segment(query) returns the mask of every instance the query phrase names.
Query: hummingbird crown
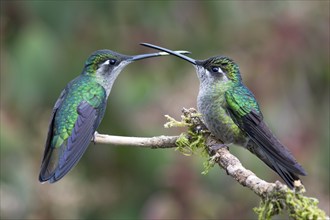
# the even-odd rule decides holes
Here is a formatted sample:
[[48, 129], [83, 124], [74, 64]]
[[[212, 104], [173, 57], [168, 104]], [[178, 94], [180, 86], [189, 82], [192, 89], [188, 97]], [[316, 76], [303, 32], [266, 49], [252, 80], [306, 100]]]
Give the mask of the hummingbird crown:
[[228, 79], [234, 82], [241, 82], [241, 77], [239, 68], [237, 64], [231, 59], [227, 57], [223, 56], [216, 56], [208, 59], [204, 61], [202, 61], [202, 66], [206, 69], [213, 75], [215, 76], [219, 74], [224, 75], [226, 79]]
[[90, 55], [90, 57], [86, 60], [85, 65], [85, 71], [83, 71], [87, 74], [95, 74], [98, 69], [102, 66], [105, 65], [109, 67], [110, 68], [111, 66], [114, 67], [118, 65], [121, 61], [124, 56], [124, 55], [119, 54], [110, 50], [102, 49], [104, 50], [100, 50], [96, 51]]

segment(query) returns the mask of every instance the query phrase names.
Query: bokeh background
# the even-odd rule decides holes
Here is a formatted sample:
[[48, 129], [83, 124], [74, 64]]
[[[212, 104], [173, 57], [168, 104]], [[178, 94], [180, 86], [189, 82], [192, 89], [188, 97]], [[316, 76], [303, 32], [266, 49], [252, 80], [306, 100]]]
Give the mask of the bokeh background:
[[[1, 1], [1, 106], [0, 110], [1, 128], [1, 172], [0, 205], [1, 219], [154, 219], [247, 219], [256, 218], [252, 208], [258, 205], [260, 199], [247, 189], [243, 188], [217, 167], [213, 168], [208, 175], [201, 175], [203, 159], [197, 155], [186, 157], [173, 149], [163, 150], [139, 149], [106, 145], [91, 145], [78, 165], [57, 184], [40, 184], [37, 179], [52, 108], [61, 91], [68, 82], [80, 74], [85, 60], [94, 50], [107, 48], [125, 54], [136, 54], [154, 51], [138, 45], [142, 41], [174, 49], [184, 49], [192, 52], [191, 57], [201, 59], [220, 54], [233, 58], [240, 66], [244, 81], [257, 97], [267, 122], [282, 142], [286, 144], [309, 173], [303, 180], [309, 196], [318, 198], [321, 207], [329, 214], [329, 21], [329, 1], [76, 1]], [[194, 68], [188, 63], [174, 57], [163, 57], [140, 61], [128, 66], [118, 78], [111, 92], [106, 113], [98, 131], [102, 133], [133, 136], [176, 135], [184, 130], [166, 129], [162, 126], [166, 121], [163, 115], [168, 114], [179, 119], [182, 107], [195, 107], [199, 84]], [[267, 181], [279, 180], [278, 176], [246, 150], [231, 146], [231, 150], [245, 166]]]

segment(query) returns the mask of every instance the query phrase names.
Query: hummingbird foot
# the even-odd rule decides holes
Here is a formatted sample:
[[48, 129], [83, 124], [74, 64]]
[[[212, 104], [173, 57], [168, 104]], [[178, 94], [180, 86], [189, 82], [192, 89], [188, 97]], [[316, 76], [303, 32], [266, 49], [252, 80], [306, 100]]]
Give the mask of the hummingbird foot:
[[217, 155], [217, 150], [219, 150], [219, 149], [227, 147], [227, 148], [229, 147], [225, 144], [211, 144], [213, 145], [209, 145], [209, 147], [207, 149], [209, 154], [212, 155]]
[[212, 151], [216, 151], [222, 148], [227, 148], [228, 150], [228, 146], [232, 144], [231, 143], [229, 144], [216, 144], [211, 146], [210, 148]]
[[209, 132], [207, 128], [204, 124], [199, 124], [201, 125], [197, 125], [194, 129], [195, 133], [200, 134], [206, 134], [204, 133]]

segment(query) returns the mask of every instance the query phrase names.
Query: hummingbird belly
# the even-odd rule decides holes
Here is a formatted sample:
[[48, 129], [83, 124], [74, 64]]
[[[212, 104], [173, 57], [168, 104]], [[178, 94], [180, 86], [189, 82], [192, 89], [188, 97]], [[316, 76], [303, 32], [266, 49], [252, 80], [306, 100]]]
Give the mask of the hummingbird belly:
[[208, 95], [201, 95], [201, 93], [198, 97], [198, 110], [202, 115], [202, 117], [206, 126], [215, 137], [222, 141], [225, 144], [231, 144], [231, 143], [240, 145], [245, 146], [248, 141], [248, 136], [243, 132], [241, 130], [234, 122], [229, 114], [223, 106], [225, 105], [225, 101], [218, 98], [213, 98]]

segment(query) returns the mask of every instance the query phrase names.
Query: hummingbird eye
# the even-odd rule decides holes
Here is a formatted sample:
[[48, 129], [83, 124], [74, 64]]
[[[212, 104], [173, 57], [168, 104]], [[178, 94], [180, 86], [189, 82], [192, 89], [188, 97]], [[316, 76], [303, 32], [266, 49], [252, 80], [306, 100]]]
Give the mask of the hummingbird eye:
[[113, 59], [108, 60], [110, 61], [110, 65], [113, 65], [117, 62], [115, 61], [117, 60]]
[[212, 67], [211, 68], [212, 72], [217, 73], [215, 72], [219, 72], [219, 67], [214, 66]]

